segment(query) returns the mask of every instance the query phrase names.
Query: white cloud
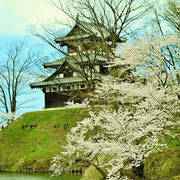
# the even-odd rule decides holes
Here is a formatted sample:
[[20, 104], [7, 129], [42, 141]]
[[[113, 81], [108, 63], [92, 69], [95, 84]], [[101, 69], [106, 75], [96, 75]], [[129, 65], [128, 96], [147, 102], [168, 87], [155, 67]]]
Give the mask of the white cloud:
[[0, 15], [1, 20], [0, 27], [0, 33], [7, 34], [22, 34], [26, 33], [26, 28], [29, 24], [30, 25], [44, 24], [51, 21], [55, 18], [60, 18], [64, 21], [67, 17], [55, 7], [51, 4], [49, 0], [32, 0], [28, 1], [22, 0], [1, 0], [0, 7], [1, 8]]
[[32, 23], [36, 23], [40, 21], [56, 17], [60, 14], [59, 10], [52, 5], [50, 4], [49, 0], [32, 0], [30, 1], [18, 0], [16, 4], [15, 16], [16, 15], [22, 17]]

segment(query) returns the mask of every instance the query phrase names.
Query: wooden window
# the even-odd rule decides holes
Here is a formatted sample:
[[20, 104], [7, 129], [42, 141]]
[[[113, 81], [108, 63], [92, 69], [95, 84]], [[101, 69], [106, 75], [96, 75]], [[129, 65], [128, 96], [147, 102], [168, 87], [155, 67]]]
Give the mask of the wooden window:
[[85, 84], [81, 84], [81, 88], [84, 89], [85, 88]]
[[65, 90], [70, 90], [71, 88], [71, 86], [65, 86]]
[[63, 86], [60, 86], [59, 89], [61, 91], [63, 91]]
[[51, 92], [57, 92], [58, 88], [55, 86], [53, 87], [51, 87]]
[[50, 87], [46, 87], [46, 92], [50, 92]]
[[100, 73], [106, 74], [107, 72], [108, 74], [108, 67], [104, 67], [103, 65], [100, 65]]
[[63, 78], [64, 76], [64, 74], [59, 74], [59, 78]]

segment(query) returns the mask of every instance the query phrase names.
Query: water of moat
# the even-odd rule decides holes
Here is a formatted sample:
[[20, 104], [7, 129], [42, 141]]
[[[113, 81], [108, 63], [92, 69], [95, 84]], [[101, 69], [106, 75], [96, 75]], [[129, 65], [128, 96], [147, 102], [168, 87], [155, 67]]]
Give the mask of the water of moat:
[[46, 174], [29, 174], [13, 173], [0, 173], [0, 180], [81, 180], [79, 179], [83, 176], [77, 175], [64, 175], [57, 177], [51, 177], [50, 175]]

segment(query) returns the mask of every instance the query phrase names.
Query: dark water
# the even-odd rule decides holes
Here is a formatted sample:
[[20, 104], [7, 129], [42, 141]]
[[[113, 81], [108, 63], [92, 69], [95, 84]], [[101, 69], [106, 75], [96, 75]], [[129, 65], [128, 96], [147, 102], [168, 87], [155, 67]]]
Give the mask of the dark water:
[[64, 175], [57, 177], [51, 177], [50, 175], [44, 174], [28, 174], [12, 173], [0, 173], [0, 180], [80, 180], [81, 176], [75, 175]]

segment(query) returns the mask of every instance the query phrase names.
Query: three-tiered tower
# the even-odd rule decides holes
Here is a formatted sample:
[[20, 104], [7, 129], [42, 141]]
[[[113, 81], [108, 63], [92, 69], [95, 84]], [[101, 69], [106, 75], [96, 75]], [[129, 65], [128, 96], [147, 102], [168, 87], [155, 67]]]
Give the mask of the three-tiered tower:
[[[62, 47], [67, 45], [67, 54], [64, 58], [48, 63], [43, 64], [44, 68], [54, 68], [55, 72], [50, 76], [44, 80], [40, 82], [30, 83], [31, 88], [41, 88], [45, 95], [45, 108], [64, 106], [65, 104], [71, 96], [72, 92], [78, 94], [85, 92], [88, 88], [93, 89], [98, 81], [101, 81], [102, 78], [108, 74], [108, 68], [106, 67], [108, 62], [106, 57], [104, 53], [103, 44], [105, 38], [106, 48], [111, 48], [111, 43], [110, 39], [109, 34], [106, 30], [102, 28], [100, 33], [97, 29], [96, 25], [86, 22], [80, 21], [77, 17], [75, 26], [72, 29], [66, 36], [56, 38], [55, 41], [57, 43]], [[121, 38], [118, 42], [124, 42]], [[103, 38], [101, 37], [103, 33]]]

